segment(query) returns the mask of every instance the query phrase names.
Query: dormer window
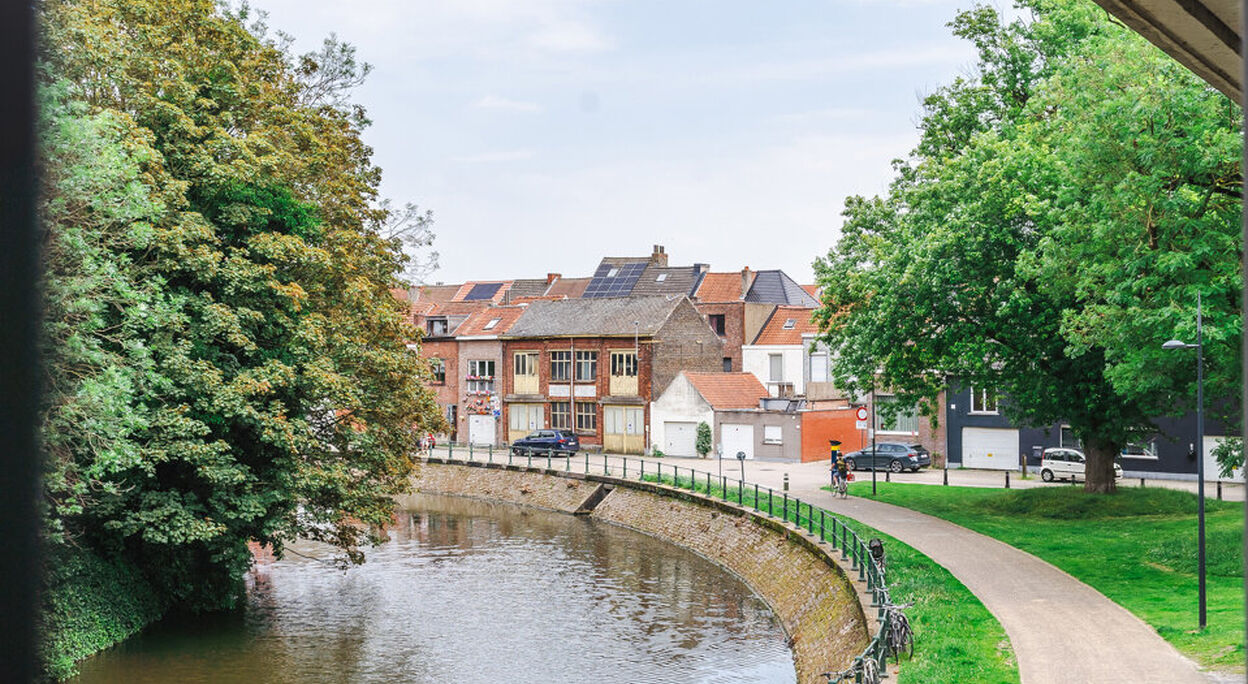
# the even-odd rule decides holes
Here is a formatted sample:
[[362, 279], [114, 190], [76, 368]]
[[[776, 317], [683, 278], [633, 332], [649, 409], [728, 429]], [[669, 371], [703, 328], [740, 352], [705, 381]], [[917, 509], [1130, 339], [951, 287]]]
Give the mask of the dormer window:
[[448, 332], [448, 321], [444, 318], [430, 318], [427, 322], [428, 334], [431, 336], [445, 336]]
[[783, 329], [788, 330], [794, 329], [796, 321], [790, 318], [791, 319], [787, 319], [783, 325]]
[[490, 330], [494, 328], [501, 320], [501, 318], [493, 318], [486, 323], [483, 327], [483, 330]]

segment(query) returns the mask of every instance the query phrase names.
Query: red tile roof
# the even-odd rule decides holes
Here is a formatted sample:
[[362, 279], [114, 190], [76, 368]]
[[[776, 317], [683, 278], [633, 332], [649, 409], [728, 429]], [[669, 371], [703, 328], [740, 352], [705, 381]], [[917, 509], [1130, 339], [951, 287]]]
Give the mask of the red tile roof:
[[814, 310], [810, 308], [787, 306], [778, 306], [767, 323], [752, 343], [758, 345], [802, 345], [802, 334], [815, 334], [819, 332], [817, 327], [811, 320], [811, 315]]
[[[504, 307], [492, 307], [481, 309], [473, 313], [462, 323], [457, 327], [454, 333], [456, 337], [483, 336], [499, 335], [507, 332], [525, 310], [525, 306], [506, 306]], [[486, 326], [495, 319], [499, 319], [493, 326], [487, 329]]]
[[819, 299], [820, 297], [820, 286], [817, 284], [809, 284], [805, 285], [800, 286], [814, 298]]
[[546, 292], [546, 296], [564, 296], [568, 298], [580, 298], [590, 283], [591, 278], [559, 278], [550, 286]]
[[684, 372], [685, 375], [701, 395], [716, 409], [731, 409], [758, 408], [760, 399], [769, 395], [766, 388], [753, 373], [706, 373]]
[[739, 271], [729, 273], [706, 273], [701, 281], [695, 294], [695, 300], [702, 302], [727, 302], [742, 301], [742, 275]]

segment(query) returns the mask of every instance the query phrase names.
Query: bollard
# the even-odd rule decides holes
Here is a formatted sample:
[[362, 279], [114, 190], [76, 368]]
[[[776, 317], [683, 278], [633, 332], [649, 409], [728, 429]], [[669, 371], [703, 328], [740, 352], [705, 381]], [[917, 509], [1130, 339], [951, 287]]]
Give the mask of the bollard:
[[622, 475], [622, 479], [627, 479], [627, 467], [628, 463], [627, 461], [627, 457], [623, 457]]
[[605, 452], [602, 454], [603, 458], [603, 476], [609, 475], [608, 466], [608, 462], [606, 453]]
[[531, 469], [532, 467], [532, 460], [533, 450], [529, 448], [526, 452], [527, 461], [526, 462], [526, 468]]
[[453, 458], [453, 442], [448, 441], [448, 460], [454, 459]]
[[944, 470], [943, 468], [943, 485], [948, 486], [948, 471], [946, 467]]
[[473, 450], [473, 443], [469, 442], [468, 447], [468, 461], [472, 461], [474, 457]]
[[887, 483], [891, 482], [891, 470], [886, 470], [885, 474], [885, 478], [886, 482]]
[[1140, 477], [1140, 488], [1145, 488], [1146, 484], [1145, 483], [1145, 479], [1144, 477]]
[[787, 472], [783, 476], [783, 491], [785, 492], [789, 491], [789, 476]]
[[1217, 500], [1223, 500], [1222, 481], [1218, 480], [1216, 483]]
[[1006, 470], [1008, 471], [1005, 471], [1005, 489], [1010, 489], [1010, 471]]
[[494, 444], [490, 444], [488, 450], [488, 463], [492, 465], [493, 445]]
[[553, 448], [548, 449], [547, 460], [547, 470], [551, 470], [553, 455]]

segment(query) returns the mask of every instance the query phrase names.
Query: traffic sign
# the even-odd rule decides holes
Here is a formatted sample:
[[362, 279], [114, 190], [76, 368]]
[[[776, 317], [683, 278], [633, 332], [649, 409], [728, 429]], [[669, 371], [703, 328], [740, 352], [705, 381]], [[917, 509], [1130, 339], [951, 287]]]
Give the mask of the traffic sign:
[[856, 421], [855, 429], [862, 430], [867, 429], [867, 421], [863, 420], [858, 420], [860, 421]]
[[[858, 421], [866, 421], [868, 417], [868, 412], [866, 407], [858, 407], [856, 411], [856, 417]], [[866, 427], [861, 425], [859, 429], [865, 428]]]

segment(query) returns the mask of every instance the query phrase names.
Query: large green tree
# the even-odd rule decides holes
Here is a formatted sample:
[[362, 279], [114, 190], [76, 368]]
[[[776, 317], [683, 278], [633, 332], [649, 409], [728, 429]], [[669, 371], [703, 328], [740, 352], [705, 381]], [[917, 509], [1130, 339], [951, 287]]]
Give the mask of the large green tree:
[[1079, 0], [1025, 0], [1022, 17], [1007, 23], [986, 6], [962, 13], [950, 26], [978, 47], [977, 69], [926, 98], [921, 141], [908, 159], [897, 163], [898, 175], [885, 198], [847, 200], [842, 239], [815, 267], [826, 294], [818, 316], [838, 357], [836, 379], [853, 390], [886, 385], [932, 414], [935, 398], [950, 380], [993, 390], [1005, 397], [1003, 409], [1017, 421], [1036, 426], [1068, 421], [1088, 451], [1087, 489], [1113, 491], [1112, 462], [1124, 444], [1156, 429], [1151, 418], [1190, 409], [1194, 395], [1194, 359], [1159, 349], [1167, 338], [1194, 338], [1196, 292], [1205, 296], [1208, 389], [1213, 397], [1232, 397], [1239, 382], [1239, 263], [1240, 110], [1090, 3]]
[[375, 198], [380, 175], [359, 135], [367, 120], [346, 95], [366, 72], [350, 48], [331, 40], [318, 52], [296, 58], [247, 14], [211, 0], [51, 0], [40, 4], [44, 106], [44, 215], [47, 228], [48, 316], [45, 351], [50, 363], [43, 432], [49, 451], [46, 492], [50, 540], [137, 559], [168, 600], [199, 609], [227, 606], [236, 600], [251, 541], [281, 546], [299, 535], [335, 543], [353, 560], [393, 514], [393, 495], [406, 489], [415, 435], [437, 427], [441, 419], [425, 386], [427, 367], [404, 344], [417, 336], [391, 292], [405, 266], [401, 237], [383, 236], [389, 213]]

